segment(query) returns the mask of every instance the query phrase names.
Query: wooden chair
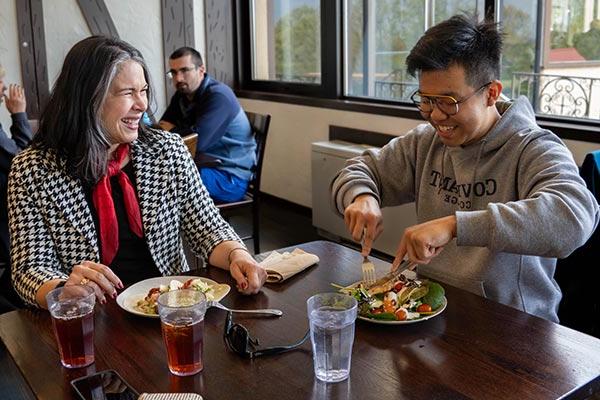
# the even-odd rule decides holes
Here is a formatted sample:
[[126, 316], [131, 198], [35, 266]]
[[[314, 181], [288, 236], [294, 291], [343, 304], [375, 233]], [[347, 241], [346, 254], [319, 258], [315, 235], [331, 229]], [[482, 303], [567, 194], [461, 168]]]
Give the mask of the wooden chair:
[[254, 251], [255, 254], [260, 253], [259, 234], [260, 189], [261, 175], [264, 156], [267, 137], [271, 116], [267, 114], [266, 115], [249, 112], [245, 112], [248, 117], [257, 146], [256, 149], [256, 156], [257, 162], [253, 169], [253, 175], [250, 181], [247, 192], [243, 199], [235, 202], [227, 203], [218, 203], [216, 204], [224, 218], [228, 219], [232, 212], [236, 211], [243, 208], [251, 208], [252, 212], [252, 234], [240, 238], [243, 240], [253, 239]]
[[192, 158], [195, 158], [198, 139], [198, 135], [197, 133], [193, 133], [183, 137], [183, 140], [191, 154]]

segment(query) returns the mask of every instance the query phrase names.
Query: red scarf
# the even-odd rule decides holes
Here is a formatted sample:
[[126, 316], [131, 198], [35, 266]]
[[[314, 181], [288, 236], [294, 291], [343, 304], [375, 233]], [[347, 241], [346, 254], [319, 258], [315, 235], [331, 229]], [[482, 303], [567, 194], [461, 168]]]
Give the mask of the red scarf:
[[120, 144], [113, 155], [113, 159], [109, 161], [107, 174], [101, 178], [94, 188], [93, 193], [93, 202], [98, 214], [100, 233], [100, 241], [102, 257], [102, 264], [109, 266], [116, 254], [119, 246], [119, 229], [112, 194], [110, 177], [117, 175], [124, 197], [124, 202], [128, 220], [131, 231], [141, 238], [143, 237], [143, 233], [141, 219], [141, 213], [134, 189], [127, 175], [121, 169], [121, 164], [129, 152], [129, 144]]

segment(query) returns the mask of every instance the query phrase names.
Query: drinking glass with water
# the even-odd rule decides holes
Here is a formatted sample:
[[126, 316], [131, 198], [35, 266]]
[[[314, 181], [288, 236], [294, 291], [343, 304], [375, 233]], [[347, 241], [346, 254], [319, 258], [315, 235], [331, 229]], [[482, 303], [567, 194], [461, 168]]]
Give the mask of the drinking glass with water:
[[350, 371], [352, 346], [354, 340], [355, 322], [357, 315], [357, 301], [353, 297], [338, 293], [324, 293], [315, 295], [308, 299], [307, 306], [313, 352], [314, 369], [317, 379], [327, 382], [339, 382], [348, 378]]

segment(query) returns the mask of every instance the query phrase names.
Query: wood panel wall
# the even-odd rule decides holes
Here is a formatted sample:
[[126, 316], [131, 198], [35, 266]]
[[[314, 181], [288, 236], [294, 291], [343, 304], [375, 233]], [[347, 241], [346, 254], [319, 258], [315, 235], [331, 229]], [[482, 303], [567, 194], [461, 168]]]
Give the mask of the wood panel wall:
[[79, 7], [90, 30], [93, 35], [102, 35], [110, 37], [119, 38], [118, 32], [106, 6], [104, 0], [77, 0]]
[[[194, 25], [193, 15], [194, 16], [193, 0], [161, 0], [162, 23], [163, 35], [164, 70], [165, 74], [169, 70], [168, 57], [177, 49], [184, 46], [195, 48]], [[169, 79], [165, 77], [165, 84], [167, 99], [171, 98], [175, 91]]]
[[233, 88], [235, 84], [236, 70], [234, 52], [234, 39], [235, 35], [234, 22], [234, 18], [235, 6], [233, 1], [229, 0], [205, 0], [206, 55], [205, 56], [208, 73], [218, 80], [228, 85]]
[[39, 119], [40, 114], [48, 100], [49, 94], [49, 88], [43, 17], [42, 0], [21, 0], [16, 2], [18, 31], [18, 36], [20, 52], [21, 71], [24, 89], [27, 100], [27, 113], [29, 119]]

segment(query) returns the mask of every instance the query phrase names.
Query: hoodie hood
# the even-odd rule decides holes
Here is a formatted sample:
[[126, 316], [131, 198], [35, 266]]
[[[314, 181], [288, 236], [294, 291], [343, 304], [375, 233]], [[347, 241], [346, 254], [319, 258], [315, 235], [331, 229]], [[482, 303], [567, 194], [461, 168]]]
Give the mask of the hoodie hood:
[[[496, 150], [505, 144], [513, 135], [542, 129], [537, 124], [534, 110], [526, 97], [521, 96], [513, 101], [497, 101], [496, 107], [501, 117], [488, 133], [481, 139], [485, 141], [485, 145], [484, 154]], [[471, 144], [477, 148], [481, 141]]]
[[[522, 96], [513, 101], [497, 101], [496, 107], [501, 117], [486, 135], [479, 140], [466, 146], [450, 147], [445, 146], [442, 154], [441, 175], [445, 177], [444, 162], [446, 152], [455, 162], [455, 164], [461, 164], [466, 161], [471, 159], [475, 159], [468, 188], [473, 188], [478, 178], [478, 170], [480, 166], [480, 161], [487, 156], [496, 152], [516, 135], [522, 134], [536, 130], [540, 130], [536, 123], [534, 111], [526, 97]], [[468, 203], [472, 205], [473, 197], [473, 191], [469, 190]]]

